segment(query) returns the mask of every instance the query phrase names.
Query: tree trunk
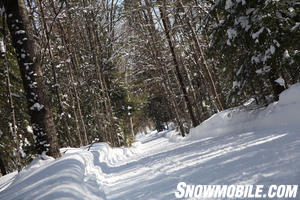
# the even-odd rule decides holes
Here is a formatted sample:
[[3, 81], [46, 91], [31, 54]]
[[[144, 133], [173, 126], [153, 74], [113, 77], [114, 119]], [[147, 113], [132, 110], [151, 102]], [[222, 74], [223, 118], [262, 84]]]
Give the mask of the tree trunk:
[[282, 91], [284, 91], [285, 88], [278, 83], [276, 81], [277, 70], [276, 70], [272, 68], [268, 74], [268, 77], [271, 84], [273, 90], [274, 100], [277, 101], [279, 100], [279, 96]]
[[110, 135], [111, 141], [110, 141], [113, 146], [120, 146], [120, 141], [116, 132], [117, 127], [114, 119], [112, 106], [110, 97], [109, 93], [109, 89], [106, 82], [102, 64], [101, 61], [100, 51], [99, 49], [101, 46], [100, 40], [97, 35], [97, 31], [94, 26], [90, 27], [90, 24], [89, 19], [87, 15], [85, 15], [86, 24], [86, 28], [89, 38], [88, 36], [90, 46], [90, 50], [92, 53], [92, 58], [96, 68], [98, 80], [100, 81], [99, 88], [103, 91], [104, 91], [103, 95], [104, 97], [104, 101], [106, 112], [108, 116], [110, 123], [109, 127], [110, 127], [109, 133]]
[[[74, 115], [76, 118], [76, 124], [80, 146], [89, 144], [87, 133], [83, 117], [81, 109], [80, 100], [77, 88], [76, 88], [75, 84], [79, 82], [77, 79], [75, 81], [74, 75], [74, 71], [71, 67], [71, 66], [72, 65], [75, 71], [77, 71], [78, 61], [73, 47], [71, 43], [66, 37], [67, 35], [71, 35], [68, 29], [67, 33], [58, 18], [57, 20], [58, 24], [60, 28], [62, 40], [64, 47], [66, 47], [68, 55], [71, 55], [71, 64], [68, 64], [67, 66], [69, 70], [69, 76], [70, 84], [72, 85], [72, 89], [74, 90], [75, 101], [72, 98], [72, 103], [76, 101], [76, 105], [77, 105], [80, 122], [82, 130], [81, 134], [79, 127], [79, 122], [76, 111], [75, 107], [75, 103], [73, 106], [73, 111]], [[55, 13], [57, 14], [53, 1], [51, 1], [51, 5]], [[85, 140], [82, 140], [82, 133], [84, 138], [83, 139]], [[77, 73], [75, 72], [75, 74], [79, 74]]]
[[38, 47], [38, 45], [33, 38], [30, 21], [28, 19], [26, 7], [23, 0], [4, 0], [4, 6], [6, 11], [8, 28], [11, 34], [13, 46], [16, 50], [17, 57], [23, 83], [26, 94], [27, 101], [29, 109], [29, 113], [34, 133], [36, 137], [35, 144], [36, 142], [36, 148], [38, 153], [46, 152], [47, 154], [56, 158], [60, 156], [55, 126], [50, 108], [49, 99], [46, 90], [46, 86], [42, 71]]
[[[210, 85], [211, 92], [212, 92], [217, 102], [218, 107], [220, 111], [224, 110], [221, 101], [217, 92], [213, 78], [206, 61], [202, 47], [201, 47], [199, 38], [193, 26], [192, 25], [191, 20], [185, 15], [185, 16], [189, 29], [191, 30], [193, 39], [195, 43], [197, 49], [201, 56], [205, 71], [208, 77], [208, 81]], [[179, 1], [179, 3], [185, 14], [185, 9], [181, 1]]]
[[0, 158], [0, 169], [1, 173], [3, 176], [7, 174], [4, 163], [1, 157]]
[[153, 57], [156, 64], [161, 72], [162, 76], [164, 77], [163, 80], [163, 87], [166, 94], [169, 98], [172, 106], [174, 110], [170, 111], [171, 112], [175, 112], [175, 116], [180, 132], [183, 137], [185, 136], [183, 125], [180, 119], [178, 104], [177, 104], [175, 99], [175, 95], [172, 90], [169, 86], [171, 82], [170, 77], [169, 77], [165, 66], [163, 66], [161, 60], [158, 58], [160, 54], [157, 46], [156, 45], [157, 33], [156, 35], [155, 27], [153, 19], [151, 10], [150, 9], [150, 4], [149, 0], [145, 0], [145, 1], [147, 12], [149, 16], [149, 20], [150, 26], [147, 26], [149, 31], [152, 43], [151, 50], [154, 56]]
[[129, 125], [130, 123], [130, 131], [132, 138], [133, 142], [132, 140], [133, 143], [135, 139], [134, 129], [133, 120], [132, 116], [129, 117], [129, 123], [130, 121]]
[[78, 140], [79, 144], [79, 147], [83, 146], [82, 138], [80, 128], [78, 117], [77, 115], [75, 101], [73, 95], [71, 94], [70, 96], [72, 104], [72, 108], [75, 120], [76, 127]]
[[168, 42], [171, 54], [172, 54], [173, 60], [175, 67], [176, 76], [179, 82], [180, 86], [180, 88], [184, 97], [185, 103], [186, 103], [189, 114], [192, 124], [193, 127], [195, 127], [199, 124], [198, 123], [194, 114], [194, 112], [187, 92], [185, 87], [183, 78], [181, 74], [178, 60], [177, 56], [175, 52], [175, 48], [172, 40], [171, 29], [169, 19], [166, 14], [165, 4], [159, 8], [163, 24], [167, 40], [168, 40]]
[[68, 142], [69, 146], [73, 146], [73, 142], [71, 136], [70, 130], [67, 119], [67, 115], [64, 112], [64, 111], [60, 94], [60, 91], [57, 78], [54, 62], [54, 58], [50, 41], [49, 33], [47, 25], [44, 14], [43, 7], [41, 4], [41, 1], [39, 1], [39, 4], [42, 18], [43, 24], [45, 31], [47, 46], [49, 54], [51, 64], [51, 68], [54, 81], [55, 94], [58, 102], [58, 106], [60, 115], [62, 119], [64, 128], [67, 134]]

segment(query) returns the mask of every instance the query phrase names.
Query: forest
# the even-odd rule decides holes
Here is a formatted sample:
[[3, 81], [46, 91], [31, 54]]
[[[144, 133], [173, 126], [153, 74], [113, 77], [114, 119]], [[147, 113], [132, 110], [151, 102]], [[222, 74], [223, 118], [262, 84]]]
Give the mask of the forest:
[[281, 92], [300, 81], [300, 53], [299, 49], [300, 33], [300, 3], [296, 0], [115, 0], [0, 0], [1, 14], [0, 48], [1, 52], [0, 68], [0, 167], [2, 175], [21, 169], [29, 163], [39, 154], [46, 154], [56, 158], [60, 157], [59, 147], [79, 147], [93, 144], [97, 142], [107, 142], [111, 147], [131, 146], [137, 133], [145, 132], [150, 129], [164, 130], [171, 121], [183, 138], [192, 129], [216, 113], [243, 104], [242, 109], [256, 109], [264, 107], [277, 100]]

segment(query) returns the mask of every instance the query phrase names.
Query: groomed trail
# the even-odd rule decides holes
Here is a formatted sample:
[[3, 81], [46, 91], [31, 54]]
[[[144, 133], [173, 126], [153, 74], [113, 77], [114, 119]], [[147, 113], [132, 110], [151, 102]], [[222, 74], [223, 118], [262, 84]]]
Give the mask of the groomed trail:
[[268, 186], [272, 184], [286, 184], [291, 185], [300, 184], [300, 83], [281, 95], [280, 101], [258, 111], [244, 111], [240, 109], [233, 109], [218, 113], [193, 130], [184, 140], [173, 129], [158, 133], [154, 131], [148, 134], [138, 134], [132, 148], [110, 148], [106, 143], [96, 143], [90, 149], [86, 147], [78, 148], [61, 148], [63, 157], [58, 160], [45, 156], [36, 159], [18, 174], [14, 173], [0, 178], [0, 200], [34, 200], [39, 199], [44, 200], [61, 199], [96, 200], [100, 199], [117, 200], [156, 200], [175, 199], [174, 193], [178, 183], [183, 181], [189, 184], [201, 184], [205, 185], [214, 184], [230, 184], [239, 185], [258, 184]]
[[[300, 176], [300, 156], [299, 152], [300, 140], [299, 133], [285, 132], [275, 132], [271, 134], [268, 132], [262, 132], [256, 133], [250, 132], [232, 136], [229, 136], [178, 143], [170, 143], [163, 133], [156, 136], [154, 132], [147, 137], [141, 139], [142, 144], [139, 147], [141, 154], [137, 155], [106, 168], [107, 180], [104, 189], [107, 195], [107, 199], [175, 199], [174, 194], [178, 183], [182, 181], [192, 184], [262, 184], [266, 185], [273, 184], [299, 184]], [[286, 145], [284, 150], [280, 150], [280, 145]]]

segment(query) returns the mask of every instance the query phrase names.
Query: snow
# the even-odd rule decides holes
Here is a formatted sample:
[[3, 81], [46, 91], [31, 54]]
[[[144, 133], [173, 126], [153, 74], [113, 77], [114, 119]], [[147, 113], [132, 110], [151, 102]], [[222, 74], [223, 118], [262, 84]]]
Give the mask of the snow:
[[255, 55], [251, 57], [251, 62], [254, 63], [259, 63], [260, 61], [260, 55]]
[[25, 34], [25, 31], [23, 30], [19, 30], [14, 33], [17, 35]]
[[236, 81], [233, 81], [233, 84], [232, 89], [236, 89], [235, 88], [240, 86], [240, 82]]
[[5, 12], [5, 9], [3, 5], [0, 10], [0, 16], [3, 16]]
[[277, 82], [279, 85], [284, 86], [285, 86], [285, 82], [283, 78], [281, 77], [280, 77], [274, 81]]
[[263, 32], [264, 28], [263, 26], [260, 30], [252, 34], [252, 38], [254, 39], [258, 38], [261, 33]]
[[[37, 86], [37, 82], [33, 82], [29, 84], [29, 87], [32, 88], [36, 88]], [[37, 104], [32, 107], [30, 108], [36, 108], [34, 107], [39, 108], [41, 107]], [[31, 80], [29, 76], [26, 78], [29, 80]]]
[[234, 29], [231, 28], [227, 30], [227, 34], [229, 39], [227, 41], [227, 45], [231, 46], [229, 45], [231, 45], [230, 39], [231, 40], [235, 39], [237, 35], [237, 31]]
[[235, 24], [240, 24], [243, 29], [245, 29], [245, 31], [248, 31], [249, 30], [251, 26], [249, 25], [249, 21], [247, 16], [242, 16], [240, 17], [239, 17], [237, 21], [236, 20]]
[[273, 40], [274, 44], [278, 47], [280, 47], [280, 44], [277, 40]]
[[17, 98], [21, 98], [22, 96], [18, 94], [14, 93], [12, 93], [12, 96]]
[[294, 26], [292, 27], [290, 31], [292, 32], [296, 31], [299, 27], [300, 26], [300, 22], [296, 22]]
[[246, 10], [246, 15], [248, 15], [254, 11], [256, 10], [254, 8], [250, 8]]
[[230, 0], [226, 0], [225, 9], [227, 10], [233, 7], [233, 2]]
[[290, 56], [288, 50], [285, 50], [283, 54], [283, 56], [285, 59], [290, 58]]
[[264, 62], [266, 62], [271, 56], [271, 55], [275, 53], [275, 47], [273, 45], [269, 45], [271, 46], [265, 51], [265, 54], [261, 60]]
[[[287, 106], [291, 105], [291, 107], [300, 104], [300, 83], [298, 83], [293, 85], [287, 90], [283, 91], [280, 95], [280, 100], [278, 104], [282, 106]], [[297, 109], [299, 107], [294, 107], [294, 109]], [[295, 118], [298, 119], [299, 119], [299, 117]]]
[[6, 48], [3, 40], [1, 38], [0, 43], [0, 51], [1, 53], [5, 53], [6, 52]]
[[271, 69], [271, 67], [269, 66], [264, 66], [264, 67], [255, 71], [257, 74], [264, 74], [270, 71]]
[[266, 52], [268, 52], [265, 54], [274, 54], [275, 52], [275, 47], [272, 45], [271, 44], [269, 50], [268, 48]]
[[43, 109], [44, 107], [45, 106], [38, 103], [33, 103], [35, 104], [31, 106], [30, 109], [31, 110], [35, 110], [39, 111]]
[[158, 133], [154, 131], [148, 134], [138, 134], [132, 148], [111, 148], [105, 143], [96, 143], [89, 147], [75, 148], [61, 148], [62, 158], [55, 160], [44, 155], [37, 158], [18, 174], [14, 173], [0, 178], [0, 199], [10, 200], [17, 199], [29, 200], [36, 199], [50, 200], [55, 199], [91, 199], [95, 200], [106, 199], [110, 200], [169, 199], [175, 199], [175, 192], [178, 183], [183, 181], [189, 184], [234, 184], [238, 185], [257, 184], [269, 186], [271, 184], [299, 184], [300, 176], [300, 126], [299, 122], [300, 98], [300, 82], [281, 93], [279, 101], [258, 110], [247, 111], [242, 107], [226, 110], [213, 116], [191, 131], [187, 137], [183, 138], [174, 129]]
[[1, 177], [0, 182], [0, 198], [1, 196], [1, 191], [7, 188], [14, 180], [17, 175], [17, 172], [13, 172], [13, 173], [8, 174], [5, 176]]
[[26, 156], [26, 154], [23, 149], [19, 149], [19, 151], [21, 155], [22, 158], [25, 158]]
[[33, 130], [31, 126], [27, 126], [26, 129], [28, 133], [33, 133]]
[[230, 39], [234, 39], [237, 35], [237, 31], [234, 29], [231, 28], [227, 30], [228, 38]]
[[288, 12], [295, 12], [295, 9], [292, 7], [291, 6], [288, 10], [290, 11]]
[[58, 48], [58, 50], [62, 50], [64, 47], [60, 45], [56, 48]]
[[267, 107], [263, 109], [258, 110], [254, 110], [250, 112], [239, 108], [230, 109], [226, 110], [214, 115], [204, 122], [199, 126], [191, 130], [191, 134], [187, 137], [193, 138], [198, 137], [203, 138], [223, 135], [229, 133], [238, 133], [249, 132], [272, 129], [275, 130], [282, 130], [284, 131], [289, 130], [295, 126], [298, 130], [300, 127], [299, 122], [300, 118], [299, 114], [300, 106], [300, 83], [299, 83], [292, 86], [287, 90], [281, 93], [279, 102], [275, 102], [271, 104]]

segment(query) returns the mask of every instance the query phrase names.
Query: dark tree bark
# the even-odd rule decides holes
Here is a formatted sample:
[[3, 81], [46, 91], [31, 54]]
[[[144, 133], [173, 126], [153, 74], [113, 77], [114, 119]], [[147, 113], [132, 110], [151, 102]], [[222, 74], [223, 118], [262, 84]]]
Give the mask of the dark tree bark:
[[56, 133], [56, 129], [55, 126], [50, 108], [49, 99], [46, 90], [45, 81], [43, 77], [42, 68], [37, 44], [34, 39], [31, 28], [31, 24], [27, 15], [27, 11], [23, 0], [4, 0], [4, 5], [7, 16], [7, 22], [10, 33], [11, 33], [12, 43], [16, 51], [18, 62], [25, 91], [31, 119], [31, 123], [33, 128], [34, 134], [36, 136], [35, 140], [37, 151], [40, 154], [44, 152], [51, 156], [56, 157], [60, 156]]
[[277, 70], [272, 69], [269, 73], [268, 76], [269, 76], [269, 80], [271, 84], [273, 90], [274, 100], [277, 101], [279, 100], [279, 96], [282, 91], [284, 91], [285, 88], [278, 83], [276, 81], [276, 74], [278, 74]]
[[169, 19], [166, 13], [165, 3], [164, 1], [164, 5], [159, 8], [161, 16], [161, 17], [165, 31], [166, 37], [167, 38], [171, 54], [172, 54], [174, 64], [175, 68], [176, 76], [179, 82], [180, 86], [180, 88], [184, 97], [185, 102], [187, 106], [188, 112], [190, 116], [190, 118], [192, 122], [192, 126], [195, 127], [199, 124], [198, 123], [194, 114], [194, 112], [187, 92], [185, 87], [183, 78], [181, 74], [178, 59], [175, 51], [175, 47], [173, 43], [171, 30], [170, 23]]
[[179, 3], [179, 4], [181, 8], [184, 12], [185, 13], [184, 16], [185, 18], [189, 28], [192, 33], [192, 37], [193, 39], [198, 52], [199, 52], [204, 66], [204, 70], [208, 78], [208, 82], [210, 86], [211, 93], [212, 93], [217, 102], [218, 109], [221, 111], [224, 110], [223, 106], [216, 89], [215, 82], [213, 79], [213, 77], [207, 63], [206, 64], [206, 59], [204, 55], [204, 52], [200, 44], [200, 41], [198, 36], [193, 26], [191, 21], [187, 15], [186, 16], [186, 12], [184, 6], [180, 0]]
[[3, 176], [7, 174], [3, 160], [0, 158], [0, 169], [1, 173]]
[[149, 20], [149, 26], [147, 26], [147, 29], [152, 42], [150, 48], [153, 55], [154, 62], [161, 73], [163, 77], [162, 83], [162, 87], [164, 90], [164, 92], [170, 101], [170, 106], [172, 107], [172, 111], [171, 109], [170, 112], [174, 112], [176, 121], [179, 127], [180, 132], [183, 137], [185, 136], [183, 125], [180, 118], [178, 105], [174, 97], [175, 95], [170, 87], [171, 81], [166, 69], [166, 66], [163, 66], [163, 61], [159, 59], [159, 55], [161, 54], [159, 51], [159, 47], [157, 47], [156, 42], [158, 38], [157, 33], [155, 29], [155, 26], [151, 10], [151, 3], [149, 0], [145, 0], [146, 8]]

